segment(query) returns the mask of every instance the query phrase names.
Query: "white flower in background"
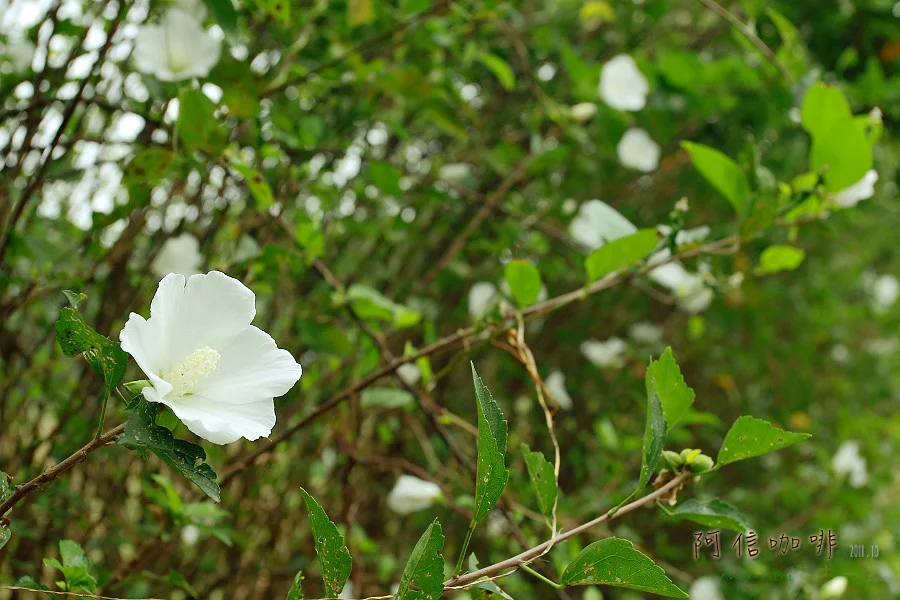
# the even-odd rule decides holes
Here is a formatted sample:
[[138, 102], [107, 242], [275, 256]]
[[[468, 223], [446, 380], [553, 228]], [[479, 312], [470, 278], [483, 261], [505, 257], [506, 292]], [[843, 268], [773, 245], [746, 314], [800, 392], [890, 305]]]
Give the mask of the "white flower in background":
[[658, 166], [661, 151], [659, 145], [655, 143], [644, 129], [638, 128], [632, 128], [627, 130], [618, 143], [617, 150], [618, 158], [623, 166], [646, 173], [656, 170]]
[[548, 375], [544, 380], [545, 386], [557, 402], [562, 409], [567, 410], [571, 409], [573, 405], [572, 399], [565, 386], [565, 377], [562, 372], [555, 370]]
[[439, 178], [447, 181], [456, 182], [461, 182], [467, 180], [472, 174], [472, 169], [471, 165], [464, 163], [450, 163], [444, 165], [439, 168]]
[[622, 54], [613, 58], [602, 67], [599, 89], [600, 96], [610, 107], [623, 111], [640, 111], [645, 107], [649, 88], [648, 81], [640, 71], [632, 57], [628, 55]]
[[143, 25], [135, 38], [135, 45], [133, 56], [136, 68], [142, 72], [151, 74], [163, 81], [179, 81], [196, 77], [206, 77], [219, 60], [221, 49], [220, 41], [211, 36], [203, 27], [201, 21], [182, 9], [173, 7], [166, 11], [158, 24]]
[[468, 305], [470, 317], [474, 319], [480, 318], [486, 314], [496, 301], [498, 296], [498, 291], [496, 286], [489, 282], [477, 282], [471, 287], [468, 298]]
[[839, 576], [831, 579], [822, 586], [821, 591], [821, 599], [841, 598], [847, 590], [848, 584], [848, 579], [844, 576]]
[[[704, 225], [695, 228], [679, 230], [675, 238], [676, 245], [681, 246], [691, 244], [698, 243], [706, 239], [709, 235], [711, 231], [709, 227]], [[663, 229], [661, 225], [659, 229]]]
[[179, 274], [188, 276], [200, 273], [204, 258], [200, 252], [199, 242], [192, 234], [184, 233], [176, 237], [167, 239], [151, 265], [151, 269], [154, 274], [161, 278], [171, 273]]
[[197, 20], [201, 22], [207, 17], [207, 8], [205, 2], [202, 0], [173, 0], [172, 6], [189, 14]]
[[706, 576], [695, 579], [690, 588], [688, 594], [692, 600], [725, 600], [720, 591], [718, 580], [714, 577]]
[[843, 208], [848, 208], [853, 207], [861, 201], [871, 198], [874, 194], [874, 186], [878, 179], [878, 173], [874, 170], [869, 170], [858, 182], [836, 193], [833, 198], [836, 204]]
[[404, 383], [409, 386], [413, 386], [417, 384], [421, 377], [421, 370], [415, 363], [405, 363], [396, 369], [397, 374]]
[[632, 325], [629, 329], [629, 337], [636, 342], [648, 346], [655, 346], [661, 343], [663, 334], [663, 330], [660, 326], [647, 322], [639, 322]]
[[505, 516], [497, 510], [493, 510], [489, 514], [486, 520], [486, 525], [485, 529], [489, 538], [497, 539], [510, 533], [510, 526], [509, 522]]
[[591, 102], [582, 102], [570, 107], [570, 115], [576, 122], [583, 123], [588, 121], [597, 113], [597, 105]]
[[149, 320], [133, 312], [120, 334], [121, 347], [134, 358], [151, 383], [142, 393], [148, 401], [164, 404], [195, 434], [215, 444], [228, 444], [243, 437], [251, 441], [269, 435], [275, 423], [274, 398], [286, 394], [301, 377], [301, 367], [287, 351], [279, 348], [269, 334], [251, 325], [255, 312], [255, 294], [239, 281], [217, 271], [187, 277], [170, 273], [160, 283], [151, 304]]
[[36, 50], [36, 45], [28, 39], [22, 38], [7, 41], [4, 52], [12, 67], [14, 73], [22, 73], [28, 71], [31, 67]]
[[196, 544], [200, 536], [200, 529], [196, 525], [190, 524], [182, 527], [180, 536], [183, 543], [188, 546], [192, 546]]
[[581, 351], [586, 358], [594, 365], [601, 368], [612, 368], [619, 367], [624, 364], [627, 343], [623, 340], [617, 337], [613, 337], [603, 342], [599, 342], [595, 340], [584, 341], [580, 346]]
[[604, 202], [595, 199], [584, 203], [579, 207], [578, 212], [570, 224], [569, 229], [570, 235], [578, 242], [592, 251], [600, 247], [605, 243], [636, 232], [637, 228], [627, 219], [614, 209]]
[[842, 444], [832, 460], [832, 467], [836, 474], [840, 477], [848, 476], [850, 485], [855, 488], [860, 488], [866, 484], [868, 478], [866, 460], [859, 453], [859, 444], [855, 441], [847, 441]]
[[871, 292], [873, 305], [876, 310], [880, 312], [885, 311], [891, 307], [897, 300], [900, 295], [900, 284], [895, 276], [889, 274], [880, 276], [874, 280], [871, 286]]
[[389, 494], [387, 500], [388, 507], [395, 512], [403, 515], [428, 508], [434, 504], [436, 500], [444, 496], [441, 488], [435, 484], [410, 475], [400, 475], [394, 487]]
[[850, 353], [848, 349], [845, 345], [841, 344], [837, 344], [831, 348], [830, 356], [833, 360], [838, 363], [846, 363], [850, 357]]
[[862, 344], [864, 350], [875, 356], [882, 357], [887, 357], [897, 352], [900, 342], [895, 338], [892, 339], [880, 338], [879, 338], [865, 340]]
[[690, 314], [698, 314], [706, 310], [710, 305], [714, 296], [713, 292], [709, 287], [705, 285], [701, 276], [694, 274], [690, 274], [690, 278], [681, 285], [673, 290], [675, 297], [677, 306], [682, 310]]
[[338, 597], [341, 600], [349, 600], [355, 598], [354, 587], [352, 581], [348, 580], [345, 584], [340, 593]]

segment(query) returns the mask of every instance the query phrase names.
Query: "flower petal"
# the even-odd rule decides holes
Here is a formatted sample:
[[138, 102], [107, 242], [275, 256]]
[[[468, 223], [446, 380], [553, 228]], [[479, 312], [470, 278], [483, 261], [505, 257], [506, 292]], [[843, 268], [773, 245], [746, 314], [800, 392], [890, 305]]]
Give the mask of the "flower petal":
[[135, 38], [135, 45], [132, 55], [137, 71], [151, 74], [164, 81], [170, 80], [171, 74], [168, 63], [166, 49], [166, 34], [162, 25], [146, 25], [141, 27]]
[[180, 420], [196, 435], [213, 443], [222, 445], [232, 443], [243, 437], [251, 441], [269, 435], [276, 421], [273, 402], [271, 398], [243, 404], [232, 404], [198, 395], [192, 395], [173, 402], [163, 399], [163, 403], [169, 406]]
[[135, 313], [131, 313], [129, 318], [120, 334], [121, 348], [132, 356], [146, 375], [159, 395], [164, 396], [172, 390], [172, 386], [160, 377], [168, 361], [166, 348], [162, 342], [162, 338], [157, 334], [149, 321]]

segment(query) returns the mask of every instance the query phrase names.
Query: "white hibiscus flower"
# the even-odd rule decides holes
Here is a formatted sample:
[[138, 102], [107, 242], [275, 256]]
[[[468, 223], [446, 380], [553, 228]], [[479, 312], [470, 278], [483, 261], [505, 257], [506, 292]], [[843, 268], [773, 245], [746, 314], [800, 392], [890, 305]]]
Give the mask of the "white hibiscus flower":
[[872, 283], [871, 288], [872, 301], [876, 311], [883, 312], [889, 309], [897, 300], [900, 295], [900, 284], [895, 276], [888, 274], [877, 277]]
[[724, 600], [719, 587], [719, 584], [716, 578], [709, 576], [696, 578], [689, 590], [689, 595], [692, 600]]
[[611, 107], [621, 111], [640, 111], [646, 106], [646, 102], [649, 91], [649, 83], [640, 71], [632, 57], [628, 55], [622, 54], [613, 58], [603, 66], [599, 86], [599, 92], [602, 99]]
[[222, 44], [204, 29], [201, 21], [188, 12], [176, 6], [166, 11], [158, 24], [149, 24], [142, 26], [136, 37], [133, 55], [136, 67], [139, 71], [151, 74], [163, 81], [179, 81], [196, 77], [206, 77], [219, 60]]
[[163, 278], [152, 301], [149, 320], [133, 312], [120, 334], [122, 348], [134, 358], [151, 383], [142, 393], [148, 401], [164, 404], [195, 434], [213, 443], [226, 445], [243, 437], [251, 441], [269, 435], [275, 423], [274, 398], [286, 394], [300, 378], [302, 371], [290, 353], [279, 348], [269, 334], [251, 325], [255, 312], [255, 294], [239, 281], [217, 271], [187, 277], [171, 273]]
[[855, 441], [847, 441], [842, 444], [832, 460], [832, 468], [839, 477], [847, 476], [852, 487], [857, 488], [863, 487], [868, 479], [866, 459], [859, 454], [859, 444]]
[[616, 337], [612, 337], [605, 341], [601, 342], [594, 340], [585, 341], [580, 345], [580, 349], [584, 356], [594, 365], [601, 368], [617, 368], [623, 365], [627, 348], [627, 343], [623, 340]]
[[204, 258], [200, 251], [199, 241], [192, 234], [184, 233], [177, 237], [167, 239], [151, 265], [152, 272], [161, 278], [171, 273], [179, 274], [188, 276], [200, 273]]
[[577, 214], [570, 224], [569, 229], [570, 234], [576, 241], [592, 251], [602, 246], [605, 242], [614, 240], [636, 232], [637, 228], [619, 212], [604, 202], [595, 199], [584, 203], [580, 206]]
[[401, 475], [388, 496], [387, 503], [391, 510], [399, 514], [407, 514], [427, 508], [433, 505], [437, 499], [443, 496], [441, 488], [432, 482], [426, 481], [412, 475]]
[[498, 289], [493, 283], [487, 282], [476, 282], [469, 291], [468, 301], [469, 313], [471, 318], [478, 319], [484, 316], [497, 300], [498, 294]]
[[403, 382], [410, 386], [415, 386], [421, 378], [421, 370], [415, 363], [405, 363], [398, 367], [396, 371], [397, 374]]
[[9, 40], [6, 45], [4, 53], [11, 65], [14, 73], [23, 73], [30, 69], [33, 61], [36, 50], [36, 45], [30, 40], [23, 38]]
[[663, 332], [662, 327], [649, 322], [639, 322], [633, 324], [629, 329], [629, 336], [636, 342], [648, 346], [657, 346], [662, 342]]
[[550, 393], [558, 403], [561, 409], [568, 410], [572, 408], [573, 404], [572, 399], [565, 386], [565, 375], [561, 372], [557, 370], [550, 373], [544, 380], [545, 385]]
[[591, 102], [582, 102], [570, 107], [570, 115], [576, 122], [583, 123], [588, 121], [597, 113], [597, 105]]
[[617, 153], [620, 161], [623, 166], [646, 173], [656, 170], [658, 166], [661, 151], [659, 145], [655, 143], [644, 129], [638, 128], [632, 128], [627, 130], [620, 140], [617, 146]]
[[874, 170], [869, 170], [858, 182], [836, 193], [833, 197], [834, 202], [839, 206], [843, 208], [848, 208], [853, 207], [861, 201], [871, 198], [874, 194], [874, 186], [878, 179], [878, 173]]
[[848, 579], [844, 576], [838, 576], [827, 581], [821, 588], [821, 597], [823, 600], [828, 599], [839, 598], [844, 595], [848, 587]]

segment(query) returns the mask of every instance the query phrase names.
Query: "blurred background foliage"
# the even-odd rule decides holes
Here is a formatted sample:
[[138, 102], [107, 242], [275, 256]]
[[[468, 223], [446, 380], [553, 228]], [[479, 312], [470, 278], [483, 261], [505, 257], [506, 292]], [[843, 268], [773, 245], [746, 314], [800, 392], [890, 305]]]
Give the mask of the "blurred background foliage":
[[[67, 288], [88, 294], [81, 311], [95, 329], [115, 339], [131, 310], [147, 315], [165, 242], [187, 233], [199, 242], [200, 270], [222, 269], [256, 291], [259, 324], [302, 363], [305, 374], [293, 391], [278, 401], [273, 442], [203, 445], [224, 484], [221, 504], [213, 505], [153, 457], [146, 461], [116, 446], [103, 449], [10, 514], [12, 538], [0, 552], [0, 584], [27, 576], [51, 586], [55, 574], [40, 559], [57, 556], [59, 540], [75, 539], [90, 557], [102, 594], [176, 598], [279, 598], [302, 568], [309, 597], [322, 595], [320, 576], [299, 490], [304, 485], [345, 531], [354, 562], [353, 597], [388, 593], [421, 531], [438, 515], [447, 535], [446, 559], [455, 558], [471, 509], [475, 407], [468, 360], [473, 360], [509, 419], [512, 480], [503, 501], [512, 524], [496, 511], [471, 544], [482, 565], [504, 559], [546, 536], [517, 449], [522, 440], [550, 455], [543, 417], [525, 368], [502, 347], [505, 335], [454, 337], [464, 327], [486, 328], [467, 308], [476, 281], [499, 285], [512, 258], [533, 262], [551, 298], [584, 286], [583, 249], [567, 232], [580, 204], [600, 198], [641, 228], [669, 222], [675, 201], [687, 197], [686, 227], [709, 225], [713, 241], [739, 230], [734, 211], [691, 165], [681, 141], [705, 143], [736, 159], [759, 188], [759, 163], [787, 183], [808, 169], [810, 140], [798, 120], [806, 88], [818, 80], [837, 85], [858, 115], [880, 106], [886, 130], [874, 151], [879, 180], [874, 197], [801, 227], [767, 229], [730, 254], [687, 259], [686, 268], [706, 271], [719, 288], [708, 310], [690, 315], [653, 283], [638, 278], [550, 313], [528, 329], [528, 341], [542, 375], [562, 371], [572, 406], [555, 414], [563, 456], [559, 513], [565, 529], [592, 518], [630, 493], [639, 470], [646, 358], [670, 345], [697, 397], [693, 418], [671, 432], [668, 449], [699, 448], [712, 455], [736, 416], [752, 414], [814, 438], [780, 453], [730, 466], [682, 492], [683, 497], [722, 497], [743, 511], [760, 534], [760, 557], [737, 559], [724, 531], [720, 559], [693, 556], [693, 526], [648, 508], [611, 523], [611, 531], [632, 540], [696, 598], [821, 598], [823, 585], [839, 574], [849, 579], [844, 598], [900, 598], [898, 442], [900, 304], [878, 302], [875, 282], [900, 270], [897, 170], [900, 150], [890, 132], [900, 113], [900, 4], [888, 0], [762, 1], [467, 0], [210, 0], [205, 24], [222, 43], [222, 57], [206, 78], [170, 83], [137, 71], [130, 56], [139, 27], [168, 8], [165, 2], [4, 0], [0, 4], [5, 61], [0, 69], [3, 245], [0, 278], [0, 467], [21, 484], [82, 446], [96, 428], [102, 383], [83, 362], [63, 359], [53, 329]], [[597, 88], [603, 63], [622, 52], [632, 55], [651, 88], [645, 110], [621, 113], [600, 101]], [[404, 516], [390, 511], [385, 501], [398, 475], [407, 473], [436, 482], [445, 492], [443, 503]], [[620, 165], [615, 146], [628, 127], [643, 127], [662, 148], [658, 168], [647, 175]], [[366, 380], [395, 357], [450, 339], [430, 354], [410, 397], [394, 377]], [[808, 256], [796, 270], [755, 277], [754, 268], [764, 247], [789, 242]], [[579, 352], [582, 341], [613, 337], [627, 341], [622, 359], [601, 369]], [[514, 598], [543, 598], [557, 593], [523, 573], [503, 583]], [[847, 441], [858, 445], [856, 486], [834, 467], [834, 456]], [[557, 547], [539, 569], [554, 577], [589, 539]], [[816, 554], [807, 537], [832, 529], [840, 543], [832, 560]], [[805, 540], [799, 551], [775, 556], [765, 538], [783, 533]], [[31, 62], [18, 69], [11, 57], [24, 39], [37, 45]], [[879, 547], [879, 557], [851, 558], [851, 544]], [[633, 334], [635, 322], [661, 327], [659, 339]], [[598, 589], [571, 588], [560, 598], [598, 598]], [[608, 587], [604, 598], [644, 598], [643, 594]], [[572, 105], [595, 103], [593, 117], [574, 118]], [[123, 422], [120, 406], [107, 412], [107, 427]], [[182, 424], [171, 422], [177, 436], [192, 438]], [[312, 412], [337, 397], [330, 412]]]

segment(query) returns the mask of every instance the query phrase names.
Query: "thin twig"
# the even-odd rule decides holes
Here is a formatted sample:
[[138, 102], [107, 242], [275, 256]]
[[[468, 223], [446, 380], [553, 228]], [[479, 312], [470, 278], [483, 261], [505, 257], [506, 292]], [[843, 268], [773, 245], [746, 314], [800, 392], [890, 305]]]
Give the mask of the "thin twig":
[[[98, 595], [68, 591], [42, 590], [17, 586], [0, 585], [0, 590], [26, 591], [41, 594], [47, 594], [71, 597], [92, 598], [102, 600], [133, 600], [116, 597]], [[159, 598], [142, 598], [140, 599], [132, 599], [135, 600], [163, 600]]]

